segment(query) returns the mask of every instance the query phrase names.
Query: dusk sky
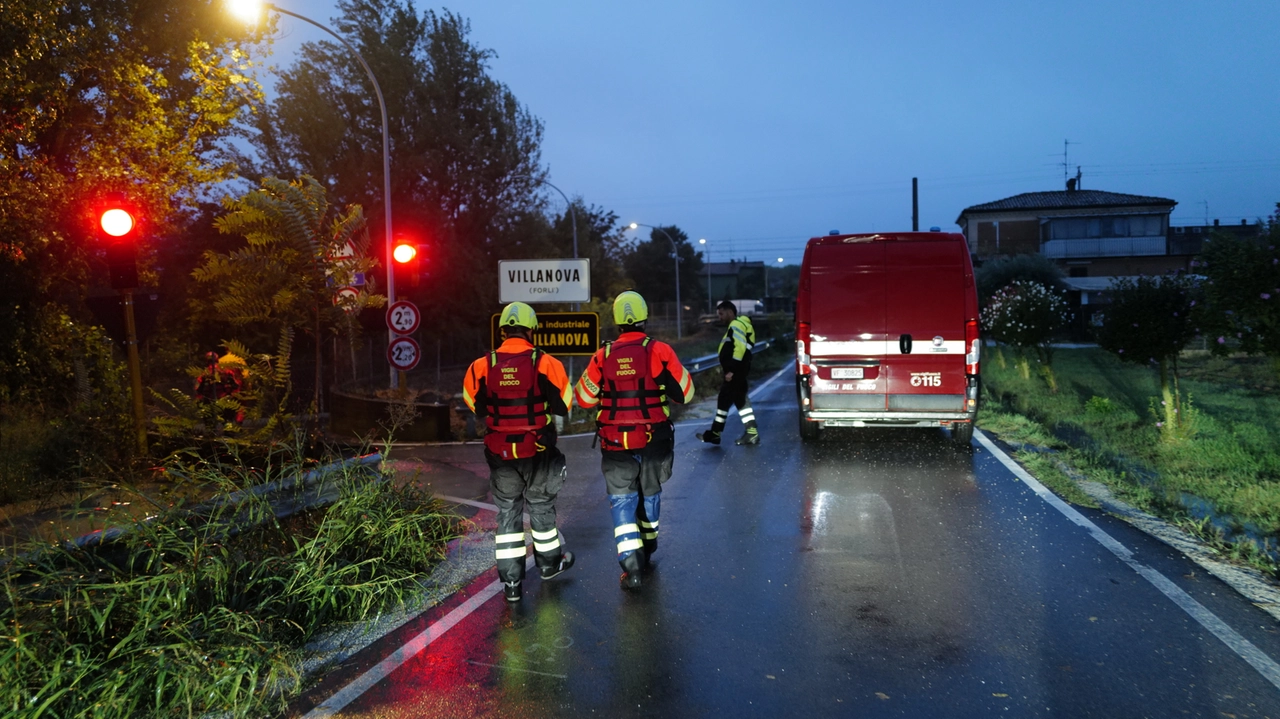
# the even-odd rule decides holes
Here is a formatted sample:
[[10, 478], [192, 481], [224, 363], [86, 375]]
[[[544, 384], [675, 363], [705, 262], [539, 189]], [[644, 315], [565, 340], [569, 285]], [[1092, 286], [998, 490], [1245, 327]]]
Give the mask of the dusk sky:
[[[895, 2], [764, 2], [753, 0], [624, 3], [606, 0], [507, 1], [467, 0], [447, 6], [470, 20], [474, 43], [497, 52], [490, 73], [546, 124], [542, 155], [551, 181], [566, 193], [618, 213], [620, 221], [679, 226], [694, 239], [707, 238], [713, 262], [740, 258], [798, 263], [806, 238], [824, 233], [911, 229], [911, 177], [920, 178], [920, 227], [958, 231], [955, 220], [963, 208], [1025, 192], [1064, 189], [1064, 140], [1069, 140], [1069, 173], [1081, 166], [1083, 188], [1176, 199], [1173, 225], [1270, 217], [1280, 194], [1280, 2], [1262, 1]], [[325, 38], [324, 33], [287, 16], [271, 62], [285, 68], [295, 60], [299, 43]], [[334, 3], [279, 0], [278, 5], [326, 23], [336, 12]]]

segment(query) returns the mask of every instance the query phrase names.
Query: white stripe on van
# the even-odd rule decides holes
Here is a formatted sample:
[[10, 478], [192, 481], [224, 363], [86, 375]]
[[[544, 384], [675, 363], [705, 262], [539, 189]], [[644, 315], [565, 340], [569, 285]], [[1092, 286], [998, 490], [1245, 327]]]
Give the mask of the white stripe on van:
[[[902, 355], [897, 340], [890, 341], [815, 341], [811, 343], [810, 352], [811, 357], [850, 356], [867, 357], [896, 356]], [[966, 354], [965, 341], [944, 341], [941, 346], [935, 347], [932, 340], [914, 339], [912, 350], [912, 355], [945, 354]]]

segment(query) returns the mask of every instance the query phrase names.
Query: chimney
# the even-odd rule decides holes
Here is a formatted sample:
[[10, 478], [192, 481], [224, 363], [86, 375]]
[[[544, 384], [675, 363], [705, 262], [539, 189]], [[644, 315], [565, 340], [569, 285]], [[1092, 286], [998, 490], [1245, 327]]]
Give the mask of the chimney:
[[1067, 192], [1074, 192], [1077, 190], [1077, 186], [1078, 178], [1069, 178], [1066, 182], [1066, 188]]
[[1216, 218], [1215, 218], [1213, 222], [1214, 227], [1220, 226], [1220, 220]]

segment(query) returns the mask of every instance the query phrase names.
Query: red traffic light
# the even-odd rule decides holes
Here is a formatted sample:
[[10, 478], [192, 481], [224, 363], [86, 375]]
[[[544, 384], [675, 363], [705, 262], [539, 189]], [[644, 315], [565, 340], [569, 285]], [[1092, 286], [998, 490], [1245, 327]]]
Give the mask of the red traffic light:
[[123, 237], [133, 230], [135, 223], [132, 214], [125, 209], [116, 207], [104, 211], [100, 218], [100, 226], [105, 233], [113, 237]]
[[396, 244], [393, 250], [393, 257], [395, 261], [400, 264], [406, 264], [415, 260], [417, 256], [417, 249], [415, 245], [402, 242]]

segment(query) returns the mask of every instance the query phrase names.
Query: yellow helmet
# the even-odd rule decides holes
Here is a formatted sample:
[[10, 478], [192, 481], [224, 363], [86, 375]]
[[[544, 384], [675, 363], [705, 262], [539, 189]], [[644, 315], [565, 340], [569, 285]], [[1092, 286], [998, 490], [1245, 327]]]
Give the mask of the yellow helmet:
[[531, 330], [537, 327], [537, 319], [536, 314], [532, 307], [525, 303], [519, 302], [514, 302], [507, 305], [501, 314], [499, 323], [501, 327], [508, 327], [513, 326], [526, 328]]
[[614, 318], [617, 325], [624, 325], [637, 324], [648, 319], [648, 309], [644, 298], [638, 293], [634, 291], [625, 291], [618, 295], [614, 302], [613, 309]]

